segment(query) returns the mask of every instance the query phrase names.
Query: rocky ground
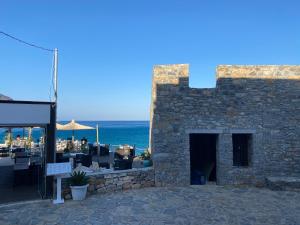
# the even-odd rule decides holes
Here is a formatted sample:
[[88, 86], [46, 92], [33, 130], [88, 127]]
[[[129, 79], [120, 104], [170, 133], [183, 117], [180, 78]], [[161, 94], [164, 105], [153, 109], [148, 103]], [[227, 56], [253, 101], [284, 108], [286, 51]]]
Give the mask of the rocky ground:
[[276, 191], [245, 187], [226, 187], [211, 185], [203, 186], [178, 187], [174, 188], [149, 188], [99, 195], [93, 195], [81, 202], [67, 201], [62, 205], [54, 205], [48, 201], [43, 201], [38, 203], [22, 204], [0, 207], [0, 224], [92, 224], [139, 224], [144, 225], [151, 224], [155, 225], [164, 224], [180, 224], [184, 225], [193, 224], [201, 225], [226, 224], [230, 225], [239, 224], [247, 225], [254, 224], [274, 224], [278, 225], [282, 224], [293, 225], [300, 224], [300, 192]]

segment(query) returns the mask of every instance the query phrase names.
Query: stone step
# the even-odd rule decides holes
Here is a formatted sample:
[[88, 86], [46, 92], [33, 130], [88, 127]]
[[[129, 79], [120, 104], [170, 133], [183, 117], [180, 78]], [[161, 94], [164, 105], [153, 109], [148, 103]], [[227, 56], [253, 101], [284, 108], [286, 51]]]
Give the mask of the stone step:
[[292, 191], [300, 191], [300, 177], [267, 177], [266, 180], [266, 184], [269, 189], [273, 190]]

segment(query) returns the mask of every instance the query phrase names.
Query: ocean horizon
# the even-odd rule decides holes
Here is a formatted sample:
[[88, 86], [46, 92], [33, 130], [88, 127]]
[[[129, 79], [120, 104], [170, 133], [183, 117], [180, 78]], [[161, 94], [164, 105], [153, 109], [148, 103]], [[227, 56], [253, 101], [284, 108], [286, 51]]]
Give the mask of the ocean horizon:
[[[85, 125], [95, 127], [98, 123], [99, 129], [99, 140], [100, 144], [118, 145], [122, 145], [126, 144], [133, 145], [137, 148], [137, 153], [140, 153], [149, 147], [149, 121], [105, 121], [79, 120], [78, 123]], [[74, 132], [76, 141], [86, 137], [91, 144], [92, 143], [96, 142], [96, 130], [79, 130]], [[72, 137], [72, 131], [63, 131], [57, 130], [56, 135], [57, 139], [61, 139], [63, 140]], [[18, 135], [26, 137], [28, 134], [28, 129], [16, 128], [12, 131], [14, 139]], [[41, 129], [33, 129], [32, 136], [35, 142], [42, 134]], [[0, 139], [1, 143], [4, 143], [5, 133], [6, 128], [0, 128]], [[70, 121], [57, 121], [61, 124], [65, 124]]]

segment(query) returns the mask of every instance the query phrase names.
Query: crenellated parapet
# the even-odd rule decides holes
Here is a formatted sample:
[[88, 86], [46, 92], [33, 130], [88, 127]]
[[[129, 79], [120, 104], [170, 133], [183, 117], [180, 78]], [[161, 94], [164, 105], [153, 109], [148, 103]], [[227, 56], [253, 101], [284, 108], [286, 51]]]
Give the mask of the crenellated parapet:
[[227, 78], [236, 79], [287, 79], [289, 80], [300, 79], [300, 66], [294, 65], [219, 65], [217, 68], [216, 75], [217, 79]]

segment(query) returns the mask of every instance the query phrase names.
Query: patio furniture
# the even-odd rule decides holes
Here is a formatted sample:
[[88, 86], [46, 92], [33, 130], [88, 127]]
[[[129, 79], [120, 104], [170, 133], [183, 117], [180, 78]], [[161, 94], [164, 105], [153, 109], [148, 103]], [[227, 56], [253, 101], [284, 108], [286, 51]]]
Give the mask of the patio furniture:
[[117, 148], [115, 152], [117, 154], [115, 154], [118, 158], [122, 158], [127, 157], [134, 158], [135, 156], [135, 148], [131, 146], [125, 145], [124, 146]]
[[100, 151], [99, 155], [102, 156], [108, 156], [109, 154], [109, 145], [103, 145], [105, 146], [100, 146]]
[[76, 154], [76, 156], [75, 161], [76, 165], [80, 163], [84, 166], [89, 167], [90, 167], [91, 164], [92, 166], [92, 156], [87, 154]]
[[7, 147], [1, 147], [0, 150], [0, 157], [8, 157], [9, 155], [9, 148]]
[[104, 167], [108, 169], [112, 167], [110, 166], [114, 164], [114, 152], [108, 152], [108, 154], [103, 156], [99, 156], [98, 159], [99, 167]]
[[135, 157], [133, 160], [132, 164], [132, 168], [143, 168], [144, 166], [143, 160], [138, 157]]
[[91, 143], [88, 144], [89, 148], [89, 154], [93, 156], [96, 156], [97, 154], [97, 150], [98, 150], [97, 146], [96, 146]]
[[133, 159], [135, 155], [135, 150], [133, 147], [129, 146], [123, 146], [122, 148], [118, 148], [115, 153], [114, 168], [116, 170], [121, 170], [132, 169], [132, 165]]
[[12, 153], [25, 152], [25, 148], [21, 148], [17, 147], [16, 149], [15, 146], [12, 150]]
[[132, 169], [132, 160], [126, 159], [115, 159], [114, 162], [114, 169], [117, 170], [123, 170]]
[[64, 157], [64, 153], [56, 153], [56, 162], [59, 163], [65, 162], [69, 162], [69, 157], [65, 156]]

